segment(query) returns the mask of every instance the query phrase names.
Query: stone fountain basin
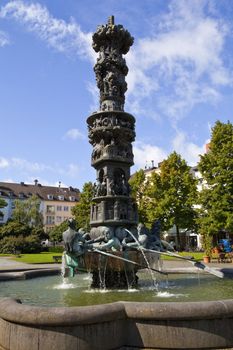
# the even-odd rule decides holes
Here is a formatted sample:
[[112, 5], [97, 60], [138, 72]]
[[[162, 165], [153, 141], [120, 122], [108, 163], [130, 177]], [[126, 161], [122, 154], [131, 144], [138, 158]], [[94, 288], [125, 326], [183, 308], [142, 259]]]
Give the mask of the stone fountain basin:
[[100, 349], [186, 349], [232, 348], [233, 344], [233, 300], [181, 303], [177, 302], [165, 303], [146, 303], [118, 302], [110, 304], [82, 307], [61, 307], [47, 308], [23, 305], [17, 300], [3, 297], [0, 301], [0, 350], [46, 350], [83, 349], [87, 350]]
[[[92, 252], [86, 252], [85, 255], [77, 257], [79, 263], [79, 267], [87, 270], [88, 271], [93, 271], [97, 270], [101, 267], [106, 270], [117, 271], [124, 271], [127, 269], [137, 271], [143, 268], [147, 268], [147, 263], [152, 268], [158, 269], [159, 254], [151, 253], [146, 252], [145, 254], [146, 260], [141, 252], [137, 251], [126, 251], [122, 252], [116, 251], [114, 252], [110, 253], [116, 257], [116, 258], [109, 256], [105, 256], [98, 253]], [[134, 262], [139, 265], [135, 265], [126, 262], [117, 258], [117, 257], [129, 260]]]

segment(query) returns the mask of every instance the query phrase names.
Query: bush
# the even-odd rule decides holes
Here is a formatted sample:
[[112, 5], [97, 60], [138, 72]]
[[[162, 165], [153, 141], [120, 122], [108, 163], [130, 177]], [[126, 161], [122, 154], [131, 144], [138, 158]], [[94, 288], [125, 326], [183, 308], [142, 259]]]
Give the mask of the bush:
[[64, 251], [64, 247], [62, 246], [55, 246], [53, 247], [49, 247], [48, 250], [49, 252], [56, 253], [63, 253]]
[[25, 238], [25, 247], [23, 253], [37, 253], [41, 252], [41, 246], [39, 237], [38, 237], [34, 235], [31, 235]]
[[25, 241], [23, 236], [22, 235], [17, 237], [15, 236], [7, 237], [7, 236], [3, 238], [0, 242], [0, 252], [7, 254], [5, 253], [15, 254], [16, 251], [20, 251], [21, 252], [24, 250], [25, 246]]
[[7, 236], [0, 240], [0, 253], [5, 253], [15, 254], [16, 252], [17, 251], [23, 253], [39, 253], [41, 250], [40, 242], [38, 238], [32, 235], [25, 237], [24, 238], [21, 234], [20, 236], [11, 236], [9, 237]]
[[13, 236], [17, 237], [22, 236], [29, 236], [31, 233], [31, 229], [30, 227], [23, 224], [16, 222], [10, 221], [0, 227], [0, 237], [3, 238], [9, 236]]

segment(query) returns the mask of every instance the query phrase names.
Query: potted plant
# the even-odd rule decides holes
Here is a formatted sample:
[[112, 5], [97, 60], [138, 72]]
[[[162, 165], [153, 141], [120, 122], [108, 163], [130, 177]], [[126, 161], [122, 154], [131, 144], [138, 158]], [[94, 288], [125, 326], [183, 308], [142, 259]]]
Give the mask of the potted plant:
[[204, 250], [205, 255], [204, 253], [203, 259], [204, 263], [209, 263], [211, 259], [212, 255], [212, 237], [208, 234], [207, 233], [202, 236], [203, 241], [202, 242]]

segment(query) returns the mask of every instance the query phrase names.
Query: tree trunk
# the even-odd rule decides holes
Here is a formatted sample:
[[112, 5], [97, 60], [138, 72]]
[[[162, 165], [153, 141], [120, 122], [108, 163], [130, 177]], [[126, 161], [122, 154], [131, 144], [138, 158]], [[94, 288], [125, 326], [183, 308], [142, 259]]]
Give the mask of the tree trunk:
[[174, 225], [176, 226], [176, 230], [177, 244], [177, 250], [180, 251], [181, 249], [181, 244], [180, 237], [179, 226], [178, 225]]

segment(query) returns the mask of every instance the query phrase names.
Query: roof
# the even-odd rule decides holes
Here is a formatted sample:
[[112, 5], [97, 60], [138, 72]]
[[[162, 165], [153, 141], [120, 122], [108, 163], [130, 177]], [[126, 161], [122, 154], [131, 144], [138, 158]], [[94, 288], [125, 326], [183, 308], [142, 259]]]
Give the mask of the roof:
[[79, 201], [80, 193], [79, 189], [71, 187], [61, 187], [45, 186], [40, 184], [35, 179], [35, 184], [27, 184], [23, 182], [19, 183], [14, 183], [0, 182], [0, 195], [3, 197], [10, 197], [15, 199], [18, 198], [22, 199], [26, 199], [34, 195], [38, 196], [41, 200], [54, 200], [75, 201]]

